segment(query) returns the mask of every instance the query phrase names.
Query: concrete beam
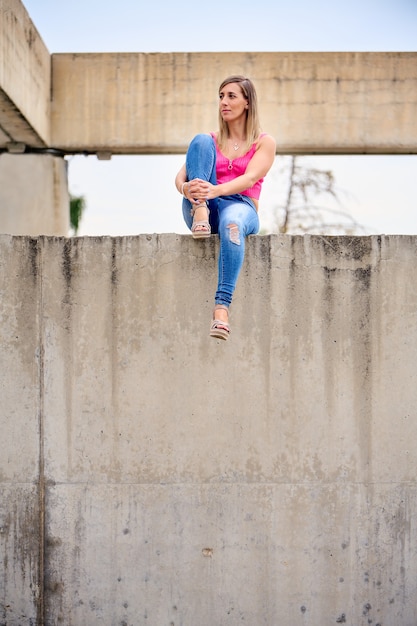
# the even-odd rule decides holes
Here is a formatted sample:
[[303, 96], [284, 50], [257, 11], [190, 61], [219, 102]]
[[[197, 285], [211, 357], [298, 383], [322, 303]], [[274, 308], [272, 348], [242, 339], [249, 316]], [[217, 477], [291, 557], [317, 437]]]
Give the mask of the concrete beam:
[[263, 127], [275, 136], [280, 153], [417, 153], [417, 53], [274, 53], [58, 54], [52, 56], [52, 146], [69, 152], [90, 151], [110, 151], [114, 153], [183, 153], [194, 133], [208, 131], [217, 127], [217, 91], [219, 82], [230, 73], [242, 73], [252, 77], [258, 89]]
[[50, 144], [50, 96], [51, 64], [50, 55], [39, 34], [20, 0], [0, 0], [0, 148], [5, 148], [10, 143], [23, 143], [39, 149]]

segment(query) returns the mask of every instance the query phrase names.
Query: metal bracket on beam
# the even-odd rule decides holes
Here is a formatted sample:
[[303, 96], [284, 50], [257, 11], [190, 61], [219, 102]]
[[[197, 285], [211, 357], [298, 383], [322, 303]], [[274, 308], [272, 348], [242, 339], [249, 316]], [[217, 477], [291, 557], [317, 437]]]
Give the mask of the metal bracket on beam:
[[22, 142], [7, 142], [6, 145], [7, 151], [12, 154], [22, 154], [24, 153], [26, 148], [26, 144]]
[[98, 160], [110, 160], [112, 156], [112, 153], [108, 151], [99, 151], [101, 152], [97, 152], [96, 155]]

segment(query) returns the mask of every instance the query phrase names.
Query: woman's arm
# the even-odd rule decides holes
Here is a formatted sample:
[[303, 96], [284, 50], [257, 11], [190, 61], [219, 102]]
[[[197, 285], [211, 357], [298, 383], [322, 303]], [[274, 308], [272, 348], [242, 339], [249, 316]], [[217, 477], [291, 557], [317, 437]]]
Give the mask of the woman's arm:
[[201, 183], [206, 182], [200, 179], [195, 179], [191, 181], [187, 181], [186, 165], [184, 164], [181, 168], [176, 176], [175, 181], [175, 185], [179, 193], [183, 195], [193, 204], [198, 205], [201, 198], [201, 194], [198, 198], [196, 194], [197, 194], [200, 189], [201, 192]]
[[183, 190], [182, 188], [183, 184], [187, 181], [186, 173], [186, 169], [185, 162], [184, 164], [181, 168], [176, 176], [175, 181], [175, 185], [178, 191], [178, 192], [182, 194]]

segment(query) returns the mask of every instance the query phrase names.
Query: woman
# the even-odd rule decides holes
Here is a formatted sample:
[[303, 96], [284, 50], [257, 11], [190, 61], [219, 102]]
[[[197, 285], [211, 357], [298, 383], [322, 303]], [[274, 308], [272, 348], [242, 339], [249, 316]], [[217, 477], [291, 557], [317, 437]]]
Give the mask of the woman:
[[213, 233], [218, 233], [220, 238], [220, 248], [218, 268], [218, 285], [215, 297], [215, 304], [210, 331], [212, 337], [228, 340], [230, 332], [228, 312], [244, 258], [245, 237], [259, 231], [258, 204], [262, 183], [274, 160], [276, 148], [275, 140], [268, 134], [260, 132], [258, 116], [256, 92], [252, 82], [243, 76], [230, 76], [223, 81], [219, 89], [219, 129], [217, 133], [199, 134], [190, 143], [186, 157], [186, 162], [177, 174], [175, 181], [177, 189], [183, 196], [183, 217], [194, 238], [207, 238]]

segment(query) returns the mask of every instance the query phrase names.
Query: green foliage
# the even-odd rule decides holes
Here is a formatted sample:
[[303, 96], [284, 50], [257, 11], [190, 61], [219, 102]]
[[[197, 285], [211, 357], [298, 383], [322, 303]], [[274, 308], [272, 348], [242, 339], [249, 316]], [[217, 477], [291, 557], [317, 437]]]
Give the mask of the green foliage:
[[77, 235], [83, 212], [86, 206], [86, 202], [84, 196], [74, 196], [70, 195], [70, 225], [74, 232], [74, 235]]

